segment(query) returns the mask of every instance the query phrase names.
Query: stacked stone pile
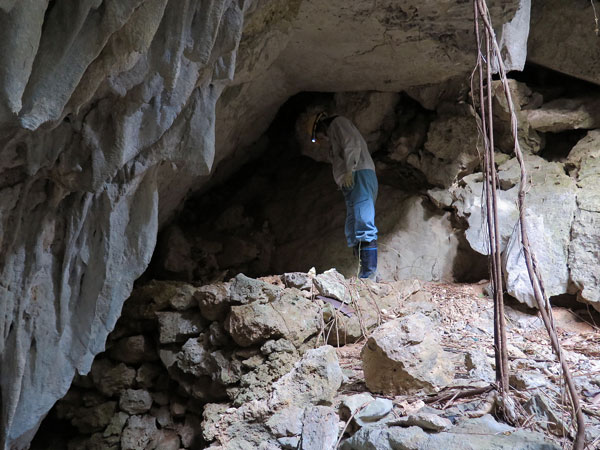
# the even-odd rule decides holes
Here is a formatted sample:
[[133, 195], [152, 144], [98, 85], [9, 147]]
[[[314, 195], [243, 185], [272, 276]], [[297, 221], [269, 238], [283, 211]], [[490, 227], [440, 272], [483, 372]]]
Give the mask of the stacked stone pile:
[[[322, 274], [294, 273], [254, 280], [241, 274], [229, 281], [201, 286], [180, 282], [152, 281], [138, 288], [124, 306], [122, 317], [110, 337], [106, 351], [95, 360], [89, 375], [76, 377], [68, 394], [57, 405], [50, 416], [70, 424], [76, 435], [41, 446], [35, 441], [33, 448], [58, 449], [170, 450], [210, 448], [219, 449], [334, 449], [397, 448], [398, 442], [413, 443], [404, 448], [432, 448], [452, 435], [476, 431], [486, 434], [506, 433], [489, 439], [500, 449], [509, 448], [521, 439], [533, 449], [554, 448], [541, 434], [515, 430], [494, 421], [489, 415], [480, 419], [460, 418], [455, 409], [445, 414], [433, 408], [403, 404], [399, 400], [432, 393], [467, 382], [456, 374], [470, 372], [469, 385], [484, 386], [494, 374], [486, 354], [471, 352], [466, 356], [447, 351], [443, 330], [436, 331], [443, 318], [421, 283], [414, 280], [383, 284], [347, 280], [333, 269]], [[340, 366], [340, 349], [361, 348], [362, 370], [356, 380], [356, 373]], [[455, 448], [459, 448], [460, 436], [451, 439]], [[344, 346], [337, 350], [326, 342]]]

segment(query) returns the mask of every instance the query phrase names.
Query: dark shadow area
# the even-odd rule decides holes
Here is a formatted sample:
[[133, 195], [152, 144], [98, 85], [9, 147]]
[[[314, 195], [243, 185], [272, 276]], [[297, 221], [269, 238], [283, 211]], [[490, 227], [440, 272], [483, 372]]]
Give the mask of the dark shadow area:
[[30, 450], [65, 450], [69, 441], [79, 434], [78, 430], [67, 420], [62, 420], [56, 417], [56, 412], [54, 407], [42, 422], [30, 446]]
[[509, 77], [518, 81], [526, 83], [531, 89], [542, 94], [544, 98], [544, 102], [548, 102], [560, 97], [567, 98], [600, 94], [600, 86], [535, 64], [530, 62], [526, 62], [523, 72], [510, 72]]
[[571, 130], [558, 133], [545, 133], [545, 146], [538, 156], [540, 156], [549, 161], [564, 162], [572, 148], [587, 134], [587, 130]]

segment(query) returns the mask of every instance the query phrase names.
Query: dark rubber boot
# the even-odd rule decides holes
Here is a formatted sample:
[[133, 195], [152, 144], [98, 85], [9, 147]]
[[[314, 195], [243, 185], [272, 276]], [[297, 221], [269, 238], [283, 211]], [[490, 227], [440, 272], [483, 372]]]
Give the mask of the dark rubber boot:
[[376, 280], [377, 266], [377, 241], [370, 242], [362, 242], [360, 245], [360, 269], [359, 278], [367, 278], [372, 280]]

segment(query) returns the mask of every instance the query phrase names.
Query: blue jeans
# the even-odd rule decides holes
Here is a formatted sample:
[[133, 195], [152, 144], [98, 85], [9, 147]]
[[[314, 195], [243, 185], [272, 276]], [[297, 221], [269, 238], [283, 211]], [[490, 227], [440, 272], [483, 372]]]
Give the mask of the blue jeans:
[[347, 211], [345, 226], [345, 231], [347, 242], [349, 247], [354, 247], [360, 242], [370, 242], [376, 240], [378, 231], [375, 225], [375, 203], [378, 191], [378, 184], [375, 172], [369, 169], [354, 171], [354, 186], [350, 189], [342, 189], [346, 203]]

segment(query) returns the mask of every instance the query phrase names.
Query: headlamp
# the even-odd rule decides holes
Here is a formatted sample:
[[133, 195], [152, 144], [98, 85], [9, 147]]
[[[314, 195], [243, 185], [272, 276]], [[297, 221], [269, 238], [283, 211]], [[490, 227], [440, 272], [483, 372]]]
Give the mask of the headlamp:
[[320, 121], [328, 115], [324, 112], [320, 112], [316, 117], [314, 123], [313, 121], [312, 134], [311, 140], [313, 144], [317, 142], [316, 134], [317, 130], [317, 127]]

